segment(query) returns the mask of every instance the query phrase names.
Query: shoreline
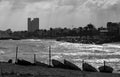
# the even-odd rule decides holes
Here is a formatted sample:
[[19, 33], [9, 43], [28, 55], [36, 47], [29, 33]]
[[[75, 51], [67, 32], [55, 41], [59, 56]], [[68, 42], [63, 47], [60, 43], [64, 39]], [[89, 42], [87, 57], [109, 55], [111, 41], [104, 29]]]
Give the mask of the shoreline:
[[[50, 68], [39, 66], [24, 66], [18, 65], [7, 63], [5, 63], [1, 62], [0, 65], [0, 70], [2, 67], [2, 71], [0, 72], [4, 73], [2, 75], [4, 75], [4, 77], [35, 77], [33, 76], [38, 77], [120, 77], [120, 74], [118, 73], [106, 73], [94, 72], [90, 72], [78, 71], [65, 69], [57, 68]], [[1, 74], [0, 75], [1, 77]]]
[[0, 38], [0, 40], [54, 40], [60, 42], [65, 42], [72, 43], [76, 43], [89, 44], [94, 44], [98, 45], [107, 44], [112, 44], [116, 43], [114, 44], [120, 43], [120, 41], [116, 42], [110, 41], [112, 42], [102, 42], [100, 41], [94, 42], [90, 40], [85, 39], [87, 40], [75, 40], [74, 36], [73, 38], [65, 39], [66, 38], [61, 39], [57, 38], [23, 38], [25, 39], [21, 38], [14, 38], [16, 39], [12, 38]]

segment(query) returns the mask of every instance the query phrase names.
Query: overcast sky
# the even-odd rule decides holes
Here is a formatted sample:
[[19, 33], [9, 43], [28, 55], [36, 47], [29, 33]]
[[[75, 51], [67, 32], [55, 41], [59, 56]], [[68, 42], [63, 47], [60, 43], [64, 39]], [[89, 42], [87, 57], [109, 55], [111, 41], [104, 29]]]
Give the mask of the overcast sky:
[[119, 22], [120, 20], [120, 0], [0, 0], [0, 29], [3, 30], [10, 28], [13, 30], [27, 30], [27, 18], [30, 17], [39, 17], [40, 19], [40, 29], [42, 28], [47, 29], [51, 27], [76, 27], [85, 26], [89, 23], [93, 23], [96, 27], [105, 26], [108, 21]]

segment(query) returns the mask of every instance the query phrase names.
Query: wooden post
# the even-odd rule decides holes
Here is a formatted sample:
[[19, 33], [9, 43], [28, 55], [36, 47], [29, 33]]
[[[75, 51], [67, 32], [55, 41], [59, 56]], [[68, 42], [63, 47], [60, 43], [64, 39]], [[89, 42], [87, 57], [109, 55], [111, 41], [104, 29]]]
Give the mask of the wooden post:
[[51, 46], [49, 46], [49, 66], [51, 66]]
[[36, 54], [34, 54], [34, 63], [36, 63]]
[[15, 63], [17, 63], [18, 55], [18, 45], [16, 48], [16, 56]]
[[105, 69], [105, 60], [104, 62], [104, 71]]
[[82, 60], [82, 69], [83, 71], [83, 66], [84, 60]]
[[104, 62], [104, 67], [105, 65], [105, 60]]

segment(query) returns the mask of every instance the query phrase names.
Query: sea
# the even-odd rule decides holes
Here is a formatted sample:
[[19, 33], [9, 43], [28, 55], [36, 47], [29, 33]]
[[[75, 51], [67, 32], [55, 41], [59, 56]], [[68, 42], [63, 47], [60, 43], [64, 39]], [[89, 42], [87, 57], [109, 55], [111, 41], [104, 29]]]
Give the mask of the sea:
[[64, 42], [53, 40], [34, 39], [33, 39], [27, 39], [23, 40], [0, 40], [0, 61], [9, 61], [7, 60], [12, 59], [14, 63], [15, 59], [16, 52], [16, 48], [18, 45], [18, 58], [20, 59], [24, 59], [31, 62], [34, 62], [34, 54], [36, 54], [36, 60], [47, 64], [50, 62], [48, 62], [49, 58], [49, 47], [51, 47], [52, 60], [53, 59], [55, 59], [60, 61], [63, 62], [64, 60], [65, 59], [75, 64], [81, 68], [82, 66], [82, 62], [83, 60], [88, 63], [95, 67], [95, 68], [99, 68], [99, 67], [104, 65], [103, 62], [106, 61], [106, 65], [110, 66], [114, 68], [114, 72], [117, 73], [115, 72], [119, 73], [120, 67], [120, 44], [119, 42], [113, 43], [108, 43], [100, 45], [90, 44], [74, 43]]

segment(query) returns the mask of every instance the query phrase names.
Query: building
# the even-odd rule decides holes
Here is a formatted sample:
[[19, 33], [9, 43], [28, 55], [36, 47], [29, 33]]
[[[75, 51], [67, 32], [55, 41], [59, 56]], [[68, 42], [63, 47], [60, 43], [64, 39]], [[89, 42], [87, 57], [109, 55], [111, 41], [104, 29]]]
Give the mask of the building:
[[108, 31], [108, 29], [103, 27], [99, 27], [101, 28], [98, 28], [98, 30], [100, 33], [100, 35], [107, 35]]
[[107, 23], [107, 28], [110, 35], [120, 35], [120, 23], [107, 22], [109, 23]]
[[28, 18], [28, 32], [35, 32], [33, 31], [39, 30], [39, 18], [32, 18], [34, 19]]

